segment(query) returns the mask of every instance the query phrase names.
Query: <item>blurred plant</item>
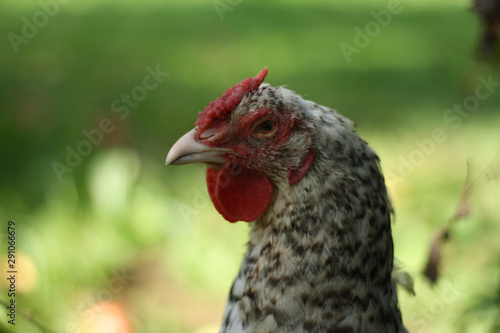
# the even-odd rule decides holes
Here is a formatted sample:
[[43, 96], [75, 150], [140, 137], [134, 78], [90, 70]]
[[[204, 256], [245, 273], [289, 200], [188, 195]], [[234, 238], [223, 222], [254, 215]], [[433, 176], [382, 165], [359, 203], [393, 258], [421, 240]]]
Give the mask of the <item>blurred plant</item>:
[[[25, 319], [33, 325], [38, 328], [38, 331], [42, 333], [55, 333], [55, 332], [39, 322], [34, 316], [31, 312], [17, 308], [19, 309], [16, 310], [18, 315]], [[3, 307], [8, 307], [8, 303], [2, 299], [0, 299], [0, 305]], [[16, 332], [15, 328], [14, 330], [13, 328], [12, 332]], [[11, 332], [10, 330], [7, 332]]]
[[496, 160], [500, 152], [500, 150], [495, 154], [486, 167], [479, 174], [474, 180], [470, 180], [471, 176], [469, 163], [467, 161], [466, 171], [466, 175], [463, 187], [462, 187], [458, 204], [453, 214], [449, 219], [444, 227], [435, 232], [431, 246], [424, 274], [430, 281], [433, 285], [437, 282], [439, 275], [439, 265], [441, 261], [441, 252], [442, 244], [450, 239], [451, 230], [457, 221], [469, 216], [470, 210], [469, 198], [473, 187], [479, 179], [486, 175], [490, 178], [497, 174], [497, 171], [500, 166], [495, 165]]
[[[500, 332], [500, 277], [497, 281], [496, 286], [492, 286], [490, 293], [477, 295], [476, 301], [469, 305], [465, 311], [461, 321], [461, 332], [469, 332], [471, 323], [479, 321], [486, 322], [487, 324], [488, 332], [495, 333]], [[500, 259], [496, 264], [500, 269]]]

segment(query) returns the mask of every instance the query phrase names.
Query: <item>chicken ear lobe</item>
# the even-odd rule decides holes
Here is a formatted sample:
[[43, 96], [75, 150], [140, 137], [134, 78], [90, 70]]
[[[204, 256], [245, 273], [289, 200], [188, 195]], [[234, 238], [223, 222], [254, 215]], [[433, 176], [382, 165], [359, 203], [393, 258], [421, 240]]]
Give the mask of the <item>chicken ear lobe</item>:
[[249, 169], [231, 161], [225, 165], [219, 172], [211, 168], [207, 168], [207, 186], [210, 197], [217, 211], [229, 222], [243, 221], [250, 222], [256, 220], [265, 210], [269, 204], [273, 193], [273, 187], [271, 182], [267, 176], [257, 171]]
[[292, 185], [296, 183], [303, 178], [308, 171], [314, 161], [316, 153], [314, 149], [310, 148], [308, 152], [302, 159], [300, 165], [292, 166], [288, 171], [288, 180], [290, 185]]

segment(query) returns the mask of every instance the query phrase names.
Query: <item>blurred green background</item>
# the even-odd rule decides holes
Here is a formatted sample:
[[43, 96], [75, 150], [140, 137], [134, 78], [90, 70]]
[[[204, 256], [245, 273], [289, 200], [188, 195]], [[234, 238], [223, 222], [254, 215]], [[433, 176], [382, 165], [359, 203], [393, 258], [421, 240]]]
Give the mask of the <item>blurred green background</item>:
[[[6, 272], [7, 221], [15, 220], [17, 237], [17, 326], [8, 325], [5, 306], [0, 311], [0, 332], [152, 332], [217, 332], [228, 291], [243, 255], [248, 225], [227, 223], [214, 209], [206, 193], [203, 165], [164, 168], [165, 155], [176, 139], [192, 128], [198, 112], [227, 88], [269, 66], [268, 83], [286, 86], [310, 100], [336, 109], [357, 124], [358, 131], [380, 155], [397, 214], [393, 229], [396, 255], [415, 278], [415, 298], [400, 290], [401, 310], [409, 332], [499, 332], [500, 231], [498, 227], [500, 195], [500, 84], [484, 87], [484, 80], [500, 81], [497, 68], [474, 60], [481, 29], [466, 0], [401, 1], [384, 26], [376, 22], [374, 14], [388, 9], [388, 1], [259, 1], [116, 1], [4, 0], [0, 5], [0, 204], [2, 272]], [[474, 183], [468, 204], [471, 214], [453, 226], [450, 240], [442, 247], [441, 277], [433, 288], [422, 276], [433, 235], [454, 214], [466, 174], [466, 160]], [[6, 279], [1, 279], [0, 302], [9, 302]], [[347, 60], [340, 45], [361, 46]], [[448, 110], [465, 103], [472, 111], [460, 115]], [[477, 88], [490, 93], [487, 98], [474, 98]], [[153, 70], [160, 72], [156, 82], [148, 77]], [[371, 28], [365, 40], [357, 34]], [[439, 141], [432, 137], [437, 128]]]

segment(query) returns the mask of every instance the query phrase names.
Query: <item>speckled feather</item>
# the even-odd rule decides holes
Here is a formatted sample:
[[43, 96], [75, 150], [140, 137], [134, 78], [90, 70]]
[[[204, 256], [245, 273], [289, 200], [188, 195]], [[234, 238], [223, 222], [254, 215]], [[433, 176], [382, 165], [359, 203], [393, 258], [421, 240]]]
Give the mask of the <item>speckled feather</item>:
[[[264, 213], [251, 224], [248, 248], [237, 277], [231, 289], [220, 333], [251, 332], [312, 332], [405, 332], [398, 307], [396, 292], [391, 276], [393, 264], [393, 245], [391, 231], [391, 207], [377, 155], [355, 132], [350, 121], [330, 109], [305, 100], [288, 89], [264, 84], [256, 90], [245, 96], [230, 117], [234, 119], [260, 108], [269, 108], [283, 112], [290, 112], [302, 130], [293, 132], [288, 141], [277, 153], [266, 157], [269, 162], [269, 175], [275, 188], [271, 202]], [[286, 179], [286, 168], [280, 169], [273, 161], [281, 160], [280, 166], [295, 165], [312, 145], [316, 152], [315, 161], [304, 178], [292, 186]]]

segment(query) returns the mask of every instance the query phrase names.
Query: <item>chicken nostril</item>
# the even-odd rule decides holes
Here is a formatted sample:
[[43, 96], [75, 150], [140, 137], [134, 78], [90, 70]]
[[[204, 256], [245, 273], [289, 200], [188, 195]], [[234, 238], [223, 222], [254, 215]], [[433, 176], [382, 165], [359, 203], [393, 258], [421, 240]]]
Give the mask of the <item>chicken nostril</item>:
[[207, 129], [201, 133], [200, 132], [199, 138], [204, 140], [214, 136], [216, 133], [215, 129], [211, 128], [212, 129]]

